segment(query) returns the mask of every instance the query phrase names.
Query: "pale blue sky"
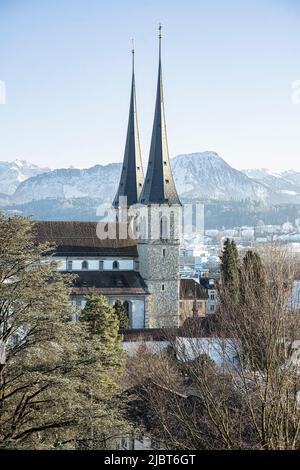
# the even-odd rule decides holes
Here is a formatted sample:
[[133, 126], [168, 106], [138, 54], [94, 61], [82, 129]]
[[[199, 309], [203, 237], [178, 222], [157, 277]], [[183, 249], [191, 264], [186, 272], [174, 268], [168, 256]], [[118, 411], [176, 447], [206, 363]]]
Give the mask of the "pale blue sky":
[[26, 159], [37, 164], [58, 167], [76, 166], [83, 167], [122, 160], [127, 123], [130, 85], [130, 37], [134, 35], [136, 44], [136, 79], [139, 121], [143, 159], [147, 162], [151, 135], [157, 73], [157, 23], [163, 23], [163, 69], [169, 146], [171, 155], [208, 150], [215, 150], [230, 164], [238, 169], [252, 167], [294, 168], [300, 171], [300, 105], [291, 104], [292, 82], [300, 79], [300, 0], [142, 0], [0, 0], [0, 79], [6, 82], [7, 103], [0, 106], [0, 160]]

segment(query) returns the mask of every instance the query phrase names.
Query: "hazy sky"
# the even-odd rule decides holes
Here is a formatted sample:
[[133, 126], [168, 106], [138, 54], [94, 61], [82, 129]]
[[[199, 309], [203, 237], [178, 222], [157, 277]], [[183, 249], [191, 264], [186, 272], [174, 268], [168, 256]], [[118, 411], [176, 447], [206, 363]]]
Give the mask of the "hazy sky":
[[208, 150], [216, 151], [230, 164], [239, 169], [252, 167], [293, 168], [300, 171], [300, 106], [292, 103], [292, 83], [300, 78], [300, 0], [294, 0], [97, 0], [0, 0], [0, 79], [6, 83], [6, 104], [0, 106], [0, 160], [26, 159], [36, 164], [53, 167], [89, 166], [122, 160], [127, 125], [131, 70], [129, 37], [134, 36], [136, 44], [136, 79], [140, 133], [143, 158], [147, 162], [150, 143], [157, 73], [157, 23], [163, 23], [163, 70], [170, 155]]

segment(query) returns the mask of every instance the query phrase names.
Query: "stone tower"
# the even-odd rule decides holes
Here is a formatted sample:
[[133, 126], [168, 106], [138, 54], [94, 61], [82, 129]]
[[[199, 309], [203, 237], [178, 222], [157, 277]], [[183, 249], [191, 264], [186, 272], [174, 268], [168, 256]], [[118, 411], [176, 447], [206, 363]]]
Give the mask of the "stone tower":
[[147, 172], [143, 188], [139, 199], [144, 217], [143, 221], [140, 225], [140, 235], [137, 243], [139, 256], [139, 272], [147, 284], [149, 291], [152, 295], [152, 305], [146, 312], [145, 326], [149, 328], [179, 326], [179, 233], [181, 210], [181, 205], [174, 182], [170, 165], [167, 140], [164, 106], [161, 58], [161, 25], [159, 31], [159, 58], [157, 92], [151, 144]]
[[144, 182], [144, 178], [141, 155], [138, 126], [136, 101], [135, 82], [134, 57], [135, 52], [133, 47], [132, 49], [132, 78], [131, 89], [130, 106], [128, 124], [127, 135], [124, 155], [123, 164], [119, 185], [116, 195], [113, 202], [113, 208], [118, 209], [122, 203], [121, 198], [126, 196], [127, 200], [127, 207], [137, 204]]

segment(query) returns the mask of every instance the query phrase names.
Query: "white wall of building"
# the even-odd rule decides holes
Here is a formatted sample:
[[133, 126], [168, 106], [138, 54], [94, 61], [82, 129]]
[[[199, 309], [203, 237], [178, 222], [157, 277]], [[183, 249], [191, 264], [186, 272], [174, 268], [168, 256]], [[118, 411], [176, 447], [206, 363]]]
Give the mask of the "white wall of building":
[[145, 311], [144, 300], [136, 299], [131, 301], [132, 305], [132, 328], [144, 328], [145, 318]]
[[[193, 360], [201, 354], [207, 354], [215, 363], [218, 368], [225, 367], [237, 367], [236, 351], [231, 340], [230, 339], [210, 338], [198, 338], [176, 337], [175, 346], [178, 360], [184, 362], [188, 360]], [[142, 341], [127, 341], [123, 342], [123, 346], [130, 356], [136, 355], [141, 347], [146, 347], [151, 353], [158, 354], [164, 349], [166, 348], [171, 344], [167, 341]]]
[[188, 360], [193, 360], [202, 354], [207, 354], [214, 362], [218, 368], [225, 366], [233, 367], [237, 365], [236, 355], [236, 351], [231, 340], [227, 339], [224, 340], [216, 337], [212, 338], [196, 338], [176, 337], [176, 346], [177, 357], [180, 361], [184, 362]]
[[110, 260], [104, 260], [104, 270], [113, 270], [113, 263], [114, 261], [118, 261], [119, 265], [119, 270], [133, 270], [134, 268], [134, 261], [132, 260], [123, 260], [114, 259]]
[[145, 326], [145, 304], [144, 299], [137, 299], [133, 298], [129, 299], [125, 297], [110, 297], [109, 300], [109, 304], [113, 306], [118, 299], [122, 302], [127, 301], [129, 302], [129, 306], [131, 323], [131, 328], [137, 329], [144, 328]]
[[103, 270], [113, 270], [113, 264], [116, 260], [119, 264], [119, 270], [126, 271], [130, 271], [134, 270], [134, 259], [119, 259], [115, 258], [113, 259], [109, 259], [93, 258], [95, 259], [87, 258], [83, 259], [83, 258], [79, 259], [73, 258], [54, 258], [59, 263], [58, 268], [59, 271], [65, 271], [67, 268], [67, 261], [72, 261], [72, 270], [77, 271], [82, 270], [82, 265], [83, 261], [88, 261], [88, 270], [94, 270], [99, 271], [99, 262], [103, 260]]

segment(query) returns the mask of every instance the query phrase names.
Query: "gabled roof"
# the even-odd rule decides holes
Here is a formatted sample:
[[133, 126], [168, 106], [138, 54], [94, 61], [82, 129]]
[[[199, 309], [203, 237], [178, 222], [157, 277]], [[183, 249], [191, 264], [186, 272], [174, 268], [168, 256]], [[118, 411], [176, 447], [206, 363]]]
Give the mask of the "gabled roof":
[[100, 239], [97, 235], [97, 225], [99, 224], [103, 230], [107, 230], [109, 222], [88, 222], [66, 221], [40, 221], [35, 223], [35, 234], [37, 242], [42, 243], [49, 242], [57, 246], [54, 251], [55, 256], [103, 256], [126, 257], [138, 257], [136, 241], [130, 238], [124, 239], [119, 237], [119, 230], [115, 239]]

